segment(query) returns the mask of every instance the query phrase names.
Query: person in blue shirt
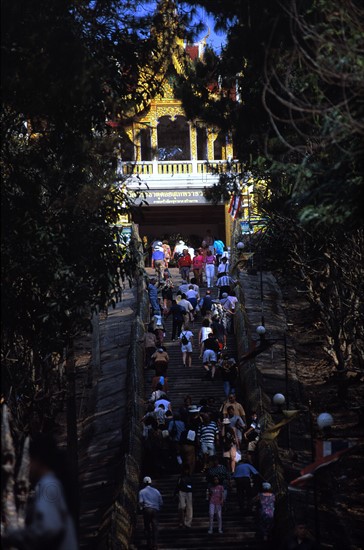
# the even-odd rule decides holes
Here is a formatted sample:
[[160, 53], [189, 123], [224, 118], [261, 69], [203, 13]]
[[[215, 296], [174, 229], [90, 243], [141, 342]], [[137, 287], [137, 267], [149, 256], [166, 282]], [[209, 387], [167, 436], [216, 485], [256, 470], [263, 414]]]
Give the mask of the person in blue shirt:
[[158, 281], [160, 284], [162, 276], [162, 273], [165, 267], [165, 253], [161, 241], [158, 241], [156, 245], [153, 250], [152, 257], [152, 265], [155, 269], [156, 274], [158, 277]]
[[233, 475], [236, 484], [239, 507], [243, 510], [247, 510], [248, 506], [251, 502], [252, 494], [251, 482], [252, 476], [260, 476], [259, 472], [249, 463], [241, 461], [236, 465], [235, 471]]
[[147, 475], [143, 480], [144, 488], [139, 493], [139, 506], [143, 513], [145, 530], [147, 537], [147, 548], [156, 549], [158, 545], [158, 518], [159, 512], [163, 504], [163, 500], [161, 494], [156, 488], [152, 487], [152, 479]]
[[153, 315], [159, 315], [161, 314], [161, 310], [160, 305], [158, 301], [158, 289], [156, 285], [157, 281], [155, 278], [151, 278], [149, 283], [148, 286], [148, 291], [150, 303], [151, 306], [153, 311]]
[[213, 244], [214, 250], [215, 250], [215, 254], [217, 258], [217, 264], [219, 264], [224, 251], [225, 246], [222, 240], [216, 239]]

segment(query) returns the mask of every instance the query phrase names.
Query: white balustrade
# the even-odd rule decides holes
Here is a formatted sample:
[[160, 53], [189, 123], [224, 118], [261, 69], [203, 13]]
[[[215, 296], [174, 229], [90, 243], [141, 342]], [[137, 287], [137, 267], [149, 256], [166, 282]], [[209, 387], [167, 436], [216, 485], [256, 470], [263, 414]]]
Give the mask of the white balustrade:
[[208, 176], [226, 172], [228, 169], [233, 173], [237, 173], [242, 170], [242, 165], [238, 162], [234, 162], [228, 166], [227, 161], [200, 161], [193, 160], [173, 161], [155, 161], [127, 162], [120, 161], [119, 166], [119, 172], [121, 175], [128, 176], [136, 175], [141, 176], [156, 176], [160, 177], [183, 176], [198, 176], [202, 174]]

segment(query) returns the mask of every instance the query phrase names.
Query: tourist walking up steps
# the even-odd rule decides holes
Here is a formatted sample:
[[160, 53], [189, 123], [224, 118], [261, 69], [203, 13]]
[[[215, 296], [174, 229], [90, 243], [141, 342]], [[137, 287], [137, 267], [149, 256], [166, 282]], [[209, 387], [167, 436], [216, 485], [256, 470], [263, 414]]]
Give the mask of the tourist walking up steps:
[[181, 343], [181, 347], [183, 363], [184, 368], [186, 366], [191, 367], [192, 365], [193, 338], [193, 333], [189, 329], [184, 327], [179, 335], [179, 339]]
[[249, 463], [247, 463], [242, 461], [237, 464], [233, 476], [235, 480], [237, 490], [238, 502], [239, 506], [241, 510], [246, 511], [251, 503], [252, 492], [251, 483], [252, 476], [259, 476], [258, 471]]
[[209, 509], [209, 527], [208, 534], [213, 534], [213, 526], [214, 516], [217, 515], [218, 525], [218, 530], [219, 534], [223, 534], [222, 525], [222, 509], [224, 502], [224, 487], [220, 483], [219, 479], [216, 475], [213, 479], [213, 485], [208, 489]]
[[175, 495], [178, 495], [179, 523], [179, 527], [191, 528], [193, 516], [193, 492], [192, 479], [190, 474], [190, 470], [188, 465], [184, 465], [182, 468], [182, 473], [178, 479], [176, 488]]
[[181, 276], [183, 280], [189, 282], [190, 272], [191, 267], [192, 263], [192, 260], [187, 248], [186, 247], [183, 251], [183, 255], [179, 258], [178, 263], [178, 268], [179, 266]]
[[216, 259], [211, 250], [208, 250], [206, 254], [205, 263], [205, 269], [207, 288], [211, 288], [213, 286], [215, 271], [215, 267]]
[[271, 484], [267, 482], [262, 482], [262, 491], [257, 494], [256, 500], [258, 504], [258, 508], [257, 512], [258, 516], [258, 529], [257, 534], [265, 541], [267, 541], [272, 530], [274, 521], [275, 501], [275, 495], [273, 494]]
[[157, 241], [153, 249], [152, 258], [152, 263], [156, 273], [158, 280], [159, 284], [161, 281], [162, 277], [162, 273], [165, 266], [165, 254], [162, 243], [161, 241]]
[[147, 476], [143, 478], [144, 488], [139, 493], [139, 505], [144, 517], [144, 524], [147, 541], [147, 548], [150, 550], [157, 550], [158, 546], [158, 518], [159, 512], [163, 504], [163, 500], [161, 494], [156, 488], [152, 487], [152, 482], [151, 477]]

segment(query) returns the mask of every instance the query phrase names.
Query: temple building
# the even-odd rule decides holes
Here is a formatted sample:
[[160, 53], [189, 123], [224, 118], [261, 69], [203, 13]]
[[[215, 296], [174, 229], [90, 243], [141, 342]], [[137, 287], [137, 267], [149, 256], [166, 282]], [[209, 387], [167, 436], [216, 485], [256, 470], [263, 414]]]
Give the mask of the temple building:
[[[175, 43], [161, 80], [160, 90], [148, 103], [134, 119], [133, 123], [125, 129], [129, 139], [129, 144], [125, 149], [119, 165], [119, 175], [127, 177], [126, 184], [130, 193], [138, 189], [144, 189], [146, 193], [145, 199], [148, 204], [144, 204], [134, 216], [134, 220], [139, 226], [139, 235], [145, 235], [150, 239], [178, 233], [187, 237], [194, 235], [200, 237], [206, 234], [207, 228], [229, 244], [231, 217], [228, 212], [229, 205], [225, 204], [213, 205], [205, 199], [203, 190], [218, 181], [218, 174], [227, 169], [227, 161], [233, 160], [233, 145], [230, 136], [222, 132], [217, 128], [208, 126], [201, 120], [188, 120], [180, 100], [176, 98], [174, 87], [177, 76], [185, 74], [186, 63], [193, 63], [197, 60], [203, 60], [206, 39], [194, 45], [187, 44], [176, 36]], [[236, 162], [232, 165], [238, 170], [240, 165]]]

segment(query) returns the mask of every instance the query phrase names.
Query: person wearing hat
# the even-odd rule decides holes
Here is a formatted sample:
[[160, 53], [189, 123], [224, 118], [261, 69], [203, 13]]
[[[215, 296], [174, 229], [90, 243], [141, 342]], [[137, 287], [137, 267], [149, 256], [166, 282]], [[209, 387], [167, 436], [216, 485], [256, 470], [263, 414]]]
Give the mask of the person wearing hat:
[[152, 257], [152, 265], [155, 269], [156, 274], [158, 278], [158, 281], [160, 284], [162, 276], [162, 272], [165, 266], [165, 254], [161, 240], [160, 242], [159, 240], [153, 250]]
[[156, 550], [158, 547], [158, 518], [159, 512], [164, 503], [160, 492], [156, 488], [152, 487], [152, 479], [147, 475], [143, 480], [144, 488], [139, 491], [139, 506], [143, 513], [145, 530], [147, 538], [147, 547], [151, 550]]
[[258, 536], [262, 537], [263, 541], [267, 541], [273, 527], [275, 506], [275, 495], [273, 494], [271, 484], [267, 482], [262, 482], [262, 491], [258, 493], [255, 499], [258, 504]]
[[236, 401], [236, 397], [234, 393], [230, 393], [227, 399], [223, 404], [220, 412], [222, 412], [224, 417], [228, 417], [228, 407], [232, 407], [234, 411], [234, 414], [241, 417], [245, 423], [246, 421], [246, 415], [245, 411], [243, 407], [240, 403]]
[[224, 418], [222, 424], [221, 437], [221, 441], [223, 452], [223, 456], [225, 464], [228, 470], [233, 474], [235, 470], [235, 462], [237, 446], [237, 442], [235, 432], [231, 426], [229, 418]]

